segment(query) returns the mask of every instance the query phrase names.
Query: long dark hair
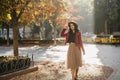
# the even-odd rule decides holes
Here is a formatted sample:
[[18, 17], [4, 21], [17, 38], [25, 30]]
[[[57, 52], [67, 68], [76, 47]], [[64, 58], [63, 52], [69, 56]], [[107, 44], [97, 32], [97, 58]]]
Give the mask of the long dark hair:
[[75, 33], [79, 31], [77, 23], [73, 22], [69, 22], [68, 24], [69, 28], [69, 32], [71, 35], [72, 31], [70, 27], [70, 24], [73, 24], [75, 29]]

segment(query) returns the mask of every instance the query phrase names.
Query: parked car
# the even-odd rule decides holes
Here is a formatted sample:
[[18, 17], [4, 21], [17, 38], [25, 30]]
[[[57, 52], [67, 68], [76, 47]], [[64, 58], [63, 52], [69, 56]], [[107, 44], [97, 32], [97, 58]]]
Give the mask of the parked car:
[[111, 35], [110, 39], [110, 43], [115, 44], [113, 43], [117, 44], [116, 43], [120, 44], [120, 35]]
[[95, 39], [95, 43], [108, 44], [110, 39], [110, 35], [108, 34], [106, 35], [97, 35]]

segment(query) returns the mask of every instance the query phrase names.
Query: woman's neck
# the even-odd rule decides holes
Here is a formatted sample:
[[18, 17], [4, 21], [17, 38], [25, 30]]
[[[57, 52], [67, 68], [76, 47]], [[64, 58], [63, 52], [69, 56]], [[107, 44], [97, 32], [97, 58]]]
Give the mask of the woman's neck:
[[74, 34], [75, 32], [75, 30], [71, 30], [73, 31]]

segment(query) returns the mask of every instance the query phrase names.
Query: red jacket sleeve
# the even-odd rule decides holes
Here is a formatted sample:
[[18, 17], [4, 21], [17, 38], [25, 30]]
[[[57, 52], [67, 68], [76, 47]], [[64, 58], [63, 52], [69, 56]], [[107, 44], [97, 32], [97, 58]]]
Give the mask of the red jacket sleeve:
[[63, 29], [61, 33], [61, 36], [64, 37], [68, 34], [65, 33], [66, 29]]
[[80, 46], [83, 47], [82, 39], [81, 35], [81, 31], [80, 33]]

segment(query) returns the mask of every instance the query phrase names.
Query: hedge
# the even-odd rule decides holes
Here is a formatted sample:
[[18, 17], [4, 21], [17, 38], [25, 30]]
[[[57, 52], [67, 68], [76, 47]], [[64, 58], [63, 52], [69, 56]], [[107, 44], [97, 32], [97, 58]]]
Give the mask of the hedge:
[[19, 70], [30, 67], [31, 62], [30, 58], [23, 56], [14, 57], [10, 56], [0, 56], [0, 75], [1, 75], [15, 71]]

